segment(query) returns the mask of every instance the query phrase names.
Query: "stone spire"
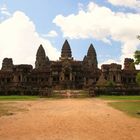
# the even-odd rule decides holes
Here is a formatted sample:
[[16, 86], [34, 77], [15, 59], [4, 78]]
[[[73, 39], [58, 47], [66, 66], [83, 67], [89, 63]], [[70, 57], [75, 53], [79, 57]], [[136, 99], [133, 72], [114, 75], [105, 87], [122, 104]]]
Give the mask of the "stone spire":
[[91, 43], [90, 46], [88, 50], [87, 55], [89, 57], [96, 57], [96, 52], [94, 47]]
[[41, 44], [38, 49], [36, 56], [35, 68], [38, 69], [44, 69], [48, 66], [49, 62], [49, 58], [47, 57], [46, 56], [45, 51], [42, 45], [43, 44]]
[[70, 46], [67, 40], [65, 40], [65, 41], [62, 48], [61, 54], [61, 58], [59, 59], [72, 59], [72, 55]]
[[97, 68], [97, 57], [95, 49], [93, 45], [91, 44], [88, 50], [86, 59], [88, 60], [88, 65], [93, 67], [96, 68]]
[[87, 56], [85, 55], [83, 59], [83, 62], [86, 62], [87, 60]]
[[46, 56], [45, 51], [42, 45], [43, 44], [41, 44], [38, 49], [37, 52], [36, 57], [39, 58], [44, 58]]

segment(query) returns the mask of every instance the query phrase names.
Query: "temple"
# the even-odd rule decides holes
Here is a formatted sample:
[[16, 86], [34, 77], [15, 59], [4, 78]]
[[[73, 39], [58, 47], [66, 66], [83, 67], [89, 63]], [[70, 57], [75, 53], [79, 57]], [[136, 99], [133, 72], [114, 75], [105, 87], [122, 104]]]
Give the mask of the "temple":
[[99, 70], [98, 66], [97, 55], [94, 46], [91, 44], [88, 49], [87, 53], [81, 61], [74, 60], [70, 46], [70, 45], [66, 39], [62, 47], [60, 59], [56, 61], [51, 61], [46, 54], [44, 49], [42, 45], [40, 45], [37, 51], [36, 55], [35, 68], [31, 65], [14, 65], [12, 58], [4, 58], [3, 60], [2, 67], [0, 71], [0, 94], [11, 94], [16, 93], [37, 95], [43, 89], [55, 89], [59, 90], [64, 89], [88, 89], [91, 87], [106, 86], [112, 82], [115, 86], [123, 87], [128, 86], [133, 86], [133, 87], [137, 86], [136, 81], [136, 76], [139, 71], [135, 69], [134, 60], [130, 58], [126, 58], [124, 61], [124, 65], [123, 70], [121, 65], [113, 63], [111, 64], [103, 64]]

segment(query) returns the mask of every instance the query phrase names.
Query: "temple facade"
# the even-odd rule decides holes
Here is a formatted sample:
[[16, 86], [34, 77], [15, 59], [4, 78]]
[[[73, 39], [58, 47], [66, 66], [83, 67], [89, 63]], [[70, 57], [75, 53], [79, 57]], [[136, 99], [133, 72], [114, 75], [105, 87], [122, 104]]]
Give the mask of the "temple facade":
[[35, 68], [31, 65], [14, 65], [12, 58], [4, 58], [2, 63], [2, 67], [0, 71], [0, 94], [9, 94], [13, 92], [21, 92], [21, 94], [27, 93], [28, 94], [38, 94], [38, 91], [42, 89], [49, 89], [47, 88], [56, 89], [86, 89], [90, 87], [94, 87], [102, 85], [104, 86], [108, 84], [109, 82], [113, 82], [116, 86], [126, 86], [124, 85], [136, 86], [136, 76], [139, 71], [135, 69], [134, 60], [130, 58], [126, 58], [124, 61], [124, 67], [122, 70], [122, 66], [114, 63], [110, 64], [103, 64], [99, 70], [96, 52], [94, 46], [91, 44], [88, 49], [87, 53], [84, 57], [82, 61], [74, 60], [70, 46], [66, 39], [62, 47], [60, 59], [56, 61], [51, 61], [46, 54], [44, 49], [42, 45], [40, 45], [37, 51], [35, 64]]

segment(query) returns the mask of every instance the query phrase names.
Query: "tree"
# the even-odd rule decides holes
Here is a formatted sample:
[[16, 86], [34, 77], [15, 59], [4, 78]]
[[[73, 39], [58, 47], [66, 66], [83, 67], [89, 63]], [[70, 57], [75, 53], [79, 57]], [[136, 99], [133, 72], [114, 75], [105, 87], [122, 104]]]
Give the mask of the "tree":
[[[134, 56], [135, 60], [135, 64], [138, 65], [140, 62], [140, 50], [136, 50]], [[137, 38], [138, 39], [140, 40], [140, 35], [138, 35]]]
[[136, 81], [139, 86], [140, 84], [140, 72], [138, 72], [136, 77]]
[[135, 59], [135, 63], [137, 66], [140, 62], [140, 50], [136, 50], [134, 55]]
[[[140, 50], [136, 50], [134, 55], [135, 59], [135, 63], [136, 65], [140, 64]], [[140, 86], [140, 72], [138, 72], [136, 76], [136, 81], [139, 86]], [[137, 37], [140, 41], [140, 35], [139, 35]]]

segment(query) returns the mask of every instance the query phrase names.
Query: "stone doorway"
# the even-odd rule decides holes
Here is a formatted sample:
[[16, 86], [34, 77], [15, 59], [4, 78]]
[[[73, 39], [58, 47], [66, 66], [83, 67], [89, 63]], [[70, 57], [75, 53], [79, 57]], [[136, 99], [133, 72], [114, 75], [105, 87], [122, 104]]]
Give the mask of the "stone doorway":
[[65, 73], [65, 80], [68, 81], [70, 80], [70, 74], [69, 73]]

